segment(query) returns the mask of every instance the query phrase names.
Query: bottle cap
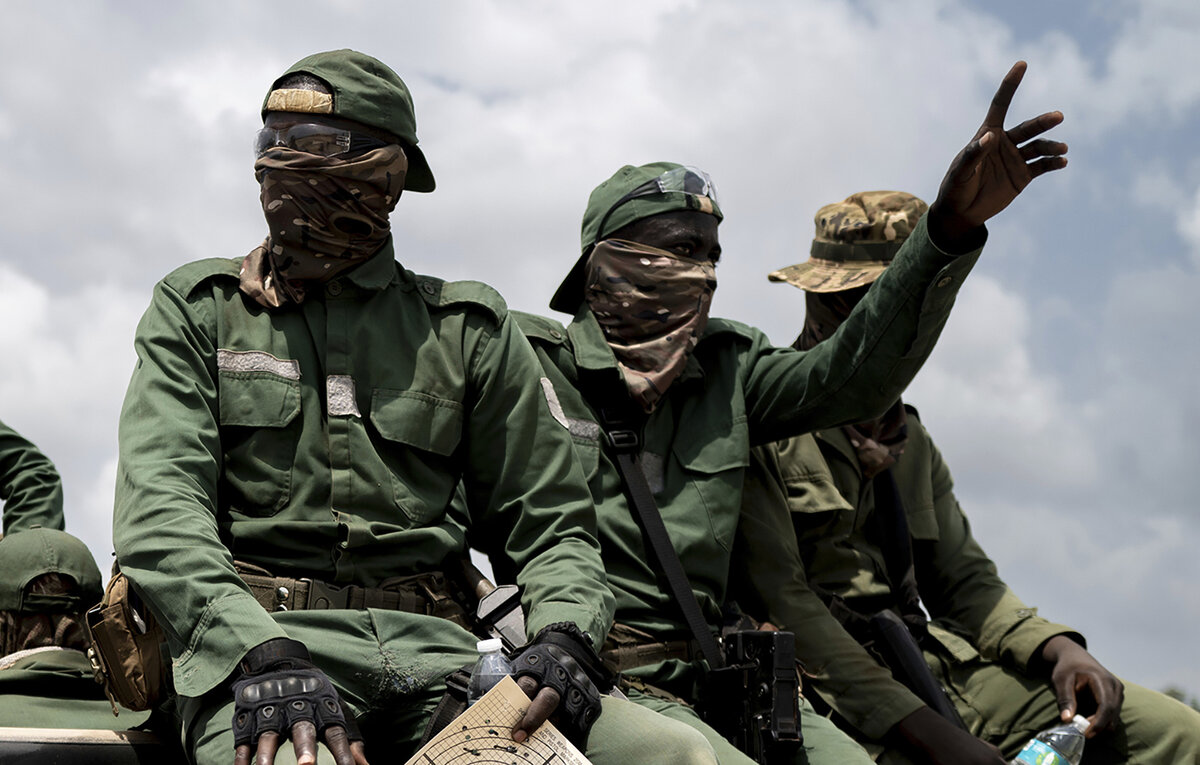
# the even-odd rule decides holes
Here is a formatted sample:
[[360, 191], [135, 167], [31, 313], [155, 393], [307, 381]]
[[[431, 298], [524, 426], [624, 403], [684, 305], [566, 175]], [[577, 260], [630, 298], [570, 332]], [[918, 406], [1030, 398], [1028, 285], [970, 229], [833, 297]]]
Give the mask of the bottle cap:
[[501, 651], [503, 647], [502, 639], [496, 638], [477, 641], [477, 650], [480, 654]]
[[1086, 733], [1086, 732], [1090, 726], [1090, 722], [1086, 717], [1079, 715], [1075, 715], [1073, 718], [1072, 723], [1077, 730], [1082, 733]]

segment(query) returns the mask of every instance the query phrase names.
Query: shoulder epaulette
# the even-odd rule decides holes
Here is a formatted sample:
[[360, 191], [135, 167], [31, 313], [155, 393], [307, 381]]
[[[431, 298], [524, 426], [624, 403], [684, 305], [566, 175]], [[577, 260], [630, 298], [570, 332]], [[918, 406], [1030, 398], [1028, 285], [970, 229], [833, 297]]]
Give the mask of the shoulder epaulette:
[[211, 258], [193, 262], [184, 265], [174, 270], [163, 279], [164, 283], [185, 297], [189, 296], [199, 285], [212, 278], [231, 278], [238, 281], [243, 257], [229, 259], [225, 258]]
[[430, 307], [440, 308], [458, 305], [470, 305], [483, 308], [497, 324], [501, 323], [508, 314], [508, 308], [503, 298], [491, 287], [483, 283], [474, 281], [457, 281], [449, 282], [431, 276], [415, 275], [416, 290]]
[[709, 319], [701, 339], [720, 334], [735, 334], [751, 340], [755, 339], [761, 332], [746, 324], [732, 320], [714, 317]]
[[543, 316], [513, 310], [512, 314], [522, 332], [531, 340], [538, 340], [550, 344], [563, 344], [566, 339], [566, 329], [559, 321]]

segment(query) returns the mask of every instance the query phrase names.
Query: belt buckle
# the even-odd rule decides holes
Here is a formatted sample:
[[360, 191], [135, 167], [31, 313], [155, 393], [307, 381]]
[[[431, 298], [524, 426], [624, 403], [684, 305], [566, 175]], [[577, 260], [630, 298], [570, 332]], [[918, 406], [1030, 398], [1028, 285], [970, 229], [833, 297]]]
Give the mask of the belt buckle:
[[307, 609], [344, 609], [348, 607], [350, 588], [333, 586], [317, 580], [304, 578], [297, 580], [308, 583]]

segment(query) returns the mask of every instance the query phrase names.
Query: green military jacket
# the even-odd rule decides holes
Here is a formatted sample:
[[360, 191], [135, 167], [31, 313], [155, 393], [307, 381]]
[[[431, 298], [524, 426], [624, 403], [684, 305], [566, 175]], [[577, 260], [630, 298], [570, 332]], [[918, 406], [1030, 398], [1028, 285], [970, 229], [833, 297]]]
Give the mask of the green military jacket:
[[0, 500], [3, 504], [3, 534], [9, 534], [35, 525], [60, 530], [64, 529], [63, 506], [63, 495], [60, 477], [52, 462], [30, 442], [0, 421]]
[[[595, 537], [595, 513], [567, 429], [552, 416], [540, 365], [497, 294], [480, 283], [451, 283], [416, 275], [396, 265], [390, 242], [377, 256], [327, 283], [301, 305], [268, 312], [238, 291], [239, 260], [205, 260], [179, 268], [158, 285], [135, 337], [138, 358], [121, 415], [114, 537], [119, 564], [162, 621], [172, 654], [175, 690], [196, 697], [225, 680], [248, 649], [285, 632], [254, 599], [231, 565], [234, 559], [261, 566], [277, 574], [373, 587], [386, 578], [440, 569], [445, 558], [466, 554], [464, 526], [469, 525], [489, 555], [505, 563], [523, 587], [530, 634], [550, 623], [570, 620], [599, 638], [609, 629], [613, 607]], [[469, 514], [460, 522], [445, 512], [461, 478]], [[437, 646], [412, 645], [413, 653], [436, 652]]]
[[145, 722], [151, 713], [122, 710], [120, 716], [115, 716], [101, 686], [95, 681], [89, 660], [81, 651], [53, 647], [24, 652], [20, 658], [0, 657], [0, 727], [24, 727], [102, 730], [122, 730], [135, 727]]
[[[645, 423], [641, 461], [675, 549], [713, 629], [721, 624], [744, 476], [752, 444], [765, 443], [815, 428], [862, 419], [865, 412], [881, 413], [923, 364], [945, 322], [959, 286], [977, 258], [978, 252], [953, 258], [932, 246], [922, 221], [892, 265], [834, 339], [809, 352], [773, 347], [762, 332], [736, 322], [712, 318], [686, 366]], [[581, 389], [625, 392], [614, 357], [589, 309], [583, 305], [568, 328], [545, 318], [517, 315], [558, 394], [558, 409], [569, 428], [596, 503], [606, 571], [616, 598], [616, 621], [670, 640], [690, 635], [681, 613], [657, 573], [657, 565], [624, 494], [615, 461], [604, 449], [594, 401], [585, 401]], [[685, 698], [693, 697], [694, 668], [676, 660], [630, 672]]]
[[[950, 472], [914, 410], [909, 410], [906, 450], [892, 469], [910, 528], [922, 602], [931, 617], [930, 634], [954, 661], [966, 662], [980, 657], [1026, 670], [1037, 651], [1051, 636], [1066, 634], [1082, 643], [1082, 635], [1039, 617], [1014, 594], [999, 577], [995, 566], [972, 536], [970, 526], [955, 497]], [[869, 614], [894, 604], [883, 551], [870, 532], [875, 507], [873, 482], [863, 478], [856, 452], [840, 427], [773, 445], [778, 454], [755, 455], [767, 460], [777, 459], [808, 583], [841, 597], [858, 612]], [[814, 638], [799, 659], [815, 663], [817, 689], [833, 708], [864, 734], [877, 738], [920, 704], [887, 673], [863, 672], [869, 656], [829, 617], [819, 641]], [[810, 485], [814, 474], [823, 466], [846, 503]]]

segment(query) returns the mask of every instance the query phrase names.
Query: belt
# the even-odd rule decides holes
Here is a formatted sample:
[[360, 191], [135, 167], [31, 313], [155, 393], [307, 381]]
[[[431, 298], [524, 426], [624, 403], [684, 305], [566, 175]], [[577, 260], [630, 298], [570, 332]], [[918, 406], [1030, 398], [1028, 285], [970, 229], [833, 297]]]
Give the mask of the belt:
[[682, 640], [664, 641], [656, 640], [654, 636], [623, 624], [614, 624], [604, 643], [599, 655], [606, 667], [615, 672], [621, 672], [638, 667], [660, 663], [668, 660], [695, 661], [703, 658], [698, 642], [694, 640]]
[[298, 578], [278, 577], [255, 565], [235, 561], [235, 568], [259, 604], [268, 611], [335, 609], [381, 609], [436, 616], [453, 621], [461, 626], [468, 627], [467, 612], [455, 597], [443, 572], [437, 571], [385, 580], [377, 587], [364, 587], [356, 585], [337, 586], [307, 577]]

